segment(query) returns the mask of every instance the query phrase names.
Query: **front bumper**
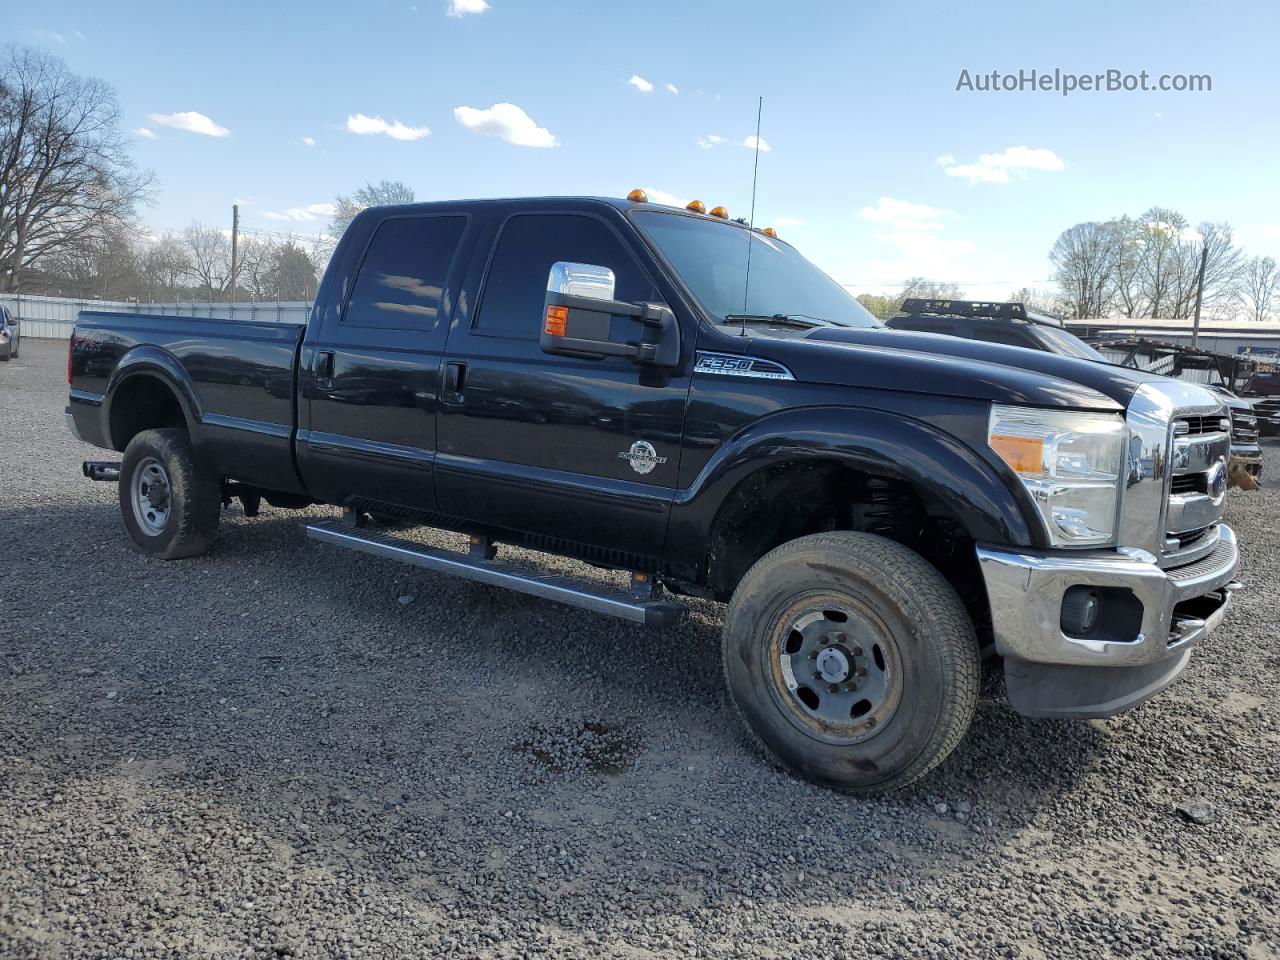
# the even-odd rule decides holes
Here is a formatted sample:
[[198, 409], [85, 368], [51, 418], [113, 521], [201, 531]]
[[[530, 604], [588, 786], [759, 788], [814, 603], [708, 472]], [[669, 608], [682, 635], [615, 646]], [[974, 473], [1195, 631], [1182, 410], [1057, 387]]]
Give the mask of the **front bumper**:
[[[989, 599], [996, 650], [1005, 658], [1006, 684], [1011, 705], [1020, 712], [1035, 716], [1095, 717], [1112, 715], [1134, 706], [1166, 687], [1185, 666], [1192, 648], [1221, 622], [1238, 582], [1239, 553], [1234, 532], [1223, 523], [1208, 535], [1216, 538], [1211, 551], [1196, 561], [1173, 569], [1161, 569], [1150, 554], [1136, 550], [1081, 553], [1018, 551], [979, 547], [977, 553]], [[1107, 602], [1117, 603], [1129, 613], [1128, 621], [1138, 627], [1123, 634], [1068, 635], [1062, 627], [1063, 596], [1075, 586], [1097, 587]]]

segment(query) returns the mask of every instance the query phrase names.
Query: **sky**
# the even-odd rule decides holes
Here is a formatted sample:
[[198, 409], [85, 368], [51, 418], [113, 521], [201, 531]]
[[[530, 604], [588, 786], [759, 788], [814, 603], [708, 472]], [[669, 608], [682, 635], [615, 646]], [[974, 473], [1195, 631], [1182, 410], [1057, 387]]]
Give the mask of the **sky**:
[[[228, 227], [235, 202], [246, 230], [322, 232], [334, 197], [383, 178], [405, 181], [421, 200], [530, 195], [624, 195], [640, 186], [655, 200], [723, 204], [733, 217], [750, 215], [757, 97], [764, 97], [756, 216], [854, 292], [888, 292], [911, 275], [959, 285], [970, 297], [1004, 297], [1020, 287], [1051, 288], [1048, 251], [1060, 231], [1078, 222], [1172, 206], [1192, 221], [1228, 221], [1247, 252], [1280, 257], [1280, 90], [1275, 53], [1280, 3], [1091, 2], [990, 4], [715, 0], [634, 4], [512, 0], [368, 0], [362, 3], [169, 3], [0, 0], [0, 39], [50, 49], [77, 71], [114, 85], [138, 164], [157, 173], [156, 198], [141, 216], [157, 232], [199, 221]], [[987, 91], [957, 88], [964, 77], [1055, 70], [1076, 74], [1209, 75], [1210, 91]]]

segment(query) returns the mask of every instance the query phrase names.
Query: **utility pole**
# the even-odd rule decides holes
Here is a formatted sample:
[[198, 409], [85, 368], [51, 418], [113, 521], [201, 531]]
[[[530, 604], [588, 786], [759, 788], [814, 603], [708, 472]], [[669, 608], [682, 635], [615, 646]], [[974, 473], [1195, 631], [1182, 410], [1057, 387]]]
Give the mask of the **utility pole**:
[[233, 220], [231, 242], [230, 290], [229, 295], [230, 299], [234, 300], [237, 275], [238, 241], [238, 204], [233, 204]]
[[1197, 348], [1198, 340], [1203, 290], [1209, 247], [1209, 237], [1205, 236], [1202, 240], [1202, 252], [1198, 275], [1198, 279], [1191, 344], [1192, 349]]

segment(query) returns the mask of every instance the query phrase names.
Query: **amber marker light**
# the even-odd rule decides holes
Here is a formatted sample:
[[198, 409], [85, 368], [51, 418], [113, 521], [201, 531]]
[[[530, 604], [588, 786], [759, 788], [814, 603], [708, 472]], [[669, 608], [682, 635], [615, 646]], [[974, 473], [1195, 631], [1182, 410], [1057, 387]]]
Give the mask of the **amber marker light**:
[[633, 190], [627, 195], [627, 199], [631, 202], [636, 203], [647, 203], [647, 195], [644, 190], [638, 188]]
[[710, 210], [710, 215], [722, 219], [728, 219], [729, 214], [726, 208], [722, 206], [716, 206]]
[[695, 213], [704, 214], [707, 212], [707, 208], [703, 202], [699, 200], [694, 200], [687, 204], [686, 209]]
[[1035, 475], [1042, 473], [1044, 461], [1044, 442], [1042, 438], [1004, 434], [993, 434], [989, 440], [990, 447], [1017, 473]]
[[551, 305], [546, 308], [546, 313], [544, 330], [548, 335], [557, 336], [565, 336], [567, 331], [568, 307], [560, 305]]
[[771, 238], [777, 238], [777, 232], [772, 226], [763, 228], [763, 234]]

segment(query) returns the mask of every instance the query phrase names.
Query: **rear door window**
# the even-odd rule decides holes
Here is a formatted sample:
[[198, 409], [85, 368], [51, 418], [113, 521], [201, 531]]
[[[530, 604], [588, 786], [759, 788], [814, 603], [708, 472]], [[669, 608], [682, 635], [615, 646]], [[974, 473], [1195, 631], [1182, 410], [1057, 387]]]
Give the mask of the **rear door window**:
[[344, 325], [367, 328], [432, 330], [440, 319], [444, 286], [467, 221], [465, 216], [391, 218], [379, 225], [370, 242], [362, 262], [342, 321]]

